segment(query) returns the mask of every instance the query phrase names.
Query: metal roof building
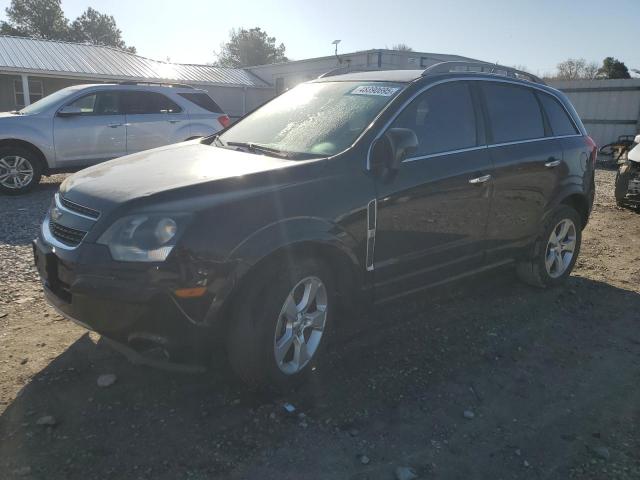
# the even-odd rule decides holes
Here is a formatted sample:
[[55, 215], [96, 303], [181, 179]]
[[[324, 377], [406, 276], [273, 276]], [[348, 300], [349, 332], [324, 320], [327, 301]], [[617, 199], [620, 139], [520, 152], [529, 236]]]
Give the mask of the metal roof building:
[[0, 111], [15, 109], [33, 102], [59, 89], [73, 84], [84, 83], [127, 81], [136, 81], [185, 83], [207, 90], [226, 112], [233, 116], [240, 116], [273, 96], [273, 87], [249, 70], [217, 67], [206, 65], [178, 64], [153, 60], [110, 47], [9, 36], [0, 36]]

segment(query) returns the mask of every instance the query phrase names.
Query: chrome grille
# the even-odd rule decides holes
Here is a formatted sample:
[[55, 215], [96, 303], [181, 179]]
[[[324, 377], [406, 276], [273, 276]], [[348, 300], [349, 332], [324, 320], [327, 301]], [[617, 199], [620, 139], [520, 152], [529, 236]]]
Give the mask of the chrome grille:
[[61, 225], [52, 220], [51, 219], [49, 226], [51, 233], [56, 239], [67, 246], [74, 247], [80, 244], [87, 232], [86, 232]]
[[66, 208], [71, 211], [84, 215], [93, 219], [98, 219], [100, 215], [99, 211], [89, 208], [70, 201], [66, 199], [61, 196], [59, 196], [60, 203]]

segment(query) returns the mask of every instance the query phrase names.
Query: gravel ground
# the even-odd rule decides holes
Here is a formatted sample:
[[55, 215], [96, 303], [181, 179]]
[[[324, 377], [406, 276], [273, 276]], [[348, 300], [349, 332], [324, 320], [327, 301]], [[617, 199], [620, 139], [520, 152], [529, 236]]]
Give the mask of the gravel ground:
[[[394, 479], [413, 471], [420, 479], [640, 479], [640, 214], [616, 207], [612, 197], [614, 172], [597, 171], [598, 194], [593, 218], [584, 233], [583, 249], [575, 273], [563, 287], [546, 292], [522, 286], [508, 270], [392, 304], [363, 318], [328, 351], [328, 360], [307, 386], [287, 397], [256, 396], [227, 376], [224, 361], [207, 374], [177, 374], [132, 365], [99, 339], [59, 317], [44, 302], [32, 264], [30, 243], [61, 177], [51, 178], [32, 194], [18, 198], [0, 197], [0, 478], [67, 479], [314, 479], [319, 478]], [[282, 407], [287, 401], [296, 408], [292, 413]]]

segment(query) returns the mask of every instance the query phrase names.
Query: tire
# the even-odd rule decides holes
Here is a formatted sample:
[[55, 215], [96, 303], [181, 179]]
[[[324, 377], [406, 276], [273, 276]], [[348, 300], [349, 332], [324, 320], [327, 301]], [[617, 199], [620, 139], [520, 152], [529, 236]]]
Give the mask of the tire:
[[[42, 173], [42, 162], [34, 152], [28, 149], [17, 146], [0, 147], [0, 192], [9, 195], [18, 195], [26, 193], [30, 191], [39, 183]], [[20, 171], [25, 173], [15, 176], [16, 168]], [[20, 185], [15, 182], [26, 182]]]
[[628, 189], [629, 182], [631, 178], [632, 172], [631, 166], [628, 164], [624, 164], [618, 169], [615, 180], [615, 190], [614, 192], [616, 203], [619, 207], [625, 206], [625, 200]]
[[[522, 281], [530, 285], [543, 288], [553, 287], [563, 283], [570, 274], [574, 266], [580, 251], [582, 229], [581, 218], [578, 212], [568, 205], [559, 205], [545, 223], [540, 234], [528, 256], [527, 260], [520, 262], [517, 267], [518, 275]], [[568, 225], [567, 237], [563, 238], [553, 247], [552, 234], [564, 234], [564, 225]], [[547, 260], [553, 260], [552, 265], [548, 266]], [[573, 243], [569, 240], [573, 237]], [[568, 249], [572, 245], [573, 250]], [[559, 257], [557, 251], [561, 252]], [[564, 245], [565, 249], [560, 245]]]
[[[314, 258], [306, 258], [272, 269], [264, 269], [248, 282], [236, 298], [227, 338], [227, 348], [230, 364], [237, 375], [251, 387], [274, 391], [288, 391], [306, 379], [320, 358], [326, 342], [336, 305], [336, 297], [331, 273], [324, 264]], [[299, 295], [313, 285], [317, 286], [315, 300], [307, 305], [307, 313], [300, 318], [295, 316], [296, 307], [304, 306], [304, 295]], [[296, 353], [299, 361], [303, 359], [300, 343], [300, 333], [305, 340], [311, 356], [309, 360], [296, 362]], [[301, 323], [307, 323], [316, 319], [317, 326], [300, 327]], [[277, 345], [282, 357], [281, 364], [276, 358]], [[286, 314], [287, 306], [294, 308]], [[284, 346], [292, 339], [288, 348]], [[318, 329], [322, 320], [322, 330]], [[294, 301], [290, 303], [290, 295]]]

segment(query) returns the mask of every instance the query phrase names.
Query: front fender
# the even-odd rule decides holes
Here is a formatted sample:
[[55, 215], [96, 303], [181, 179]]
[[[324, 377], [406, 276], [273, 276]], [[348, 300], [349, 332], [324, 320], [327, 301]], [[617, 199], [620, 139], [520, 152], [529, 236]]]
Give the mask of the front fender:
[[255, 232], [238, 244], [228, 255], [224, 263], [230, 267], [227, 271], [225, 281], [220, 283], [212, 304], [205, 318], [205, 323], [210, 324], [214, 323], [217, 319], [218, 314], [235, 289], [242, 283], [249, 271], [261, 261], [274, 254], [299, 246], [314, 246], [334, 249], [335, 253], [343, 256], [355, 271], [363, 268], [356, 252], [358, 248], [356, 239], [338, 225], [324, 219], [312, 217], [300, 217], [287, 219], [270, 224]]
[[[55, 151], [53, 143], [52, 122], [49, 117], [31, 117], [19, 118], [14, 122], [0, 122], [0, 141], [12, 140], [16, 140], [30, 144], [37, 148], [44, 156], [49, 168], [54, 166]], [[32, 123], [25, 121], [30, 119]]]

